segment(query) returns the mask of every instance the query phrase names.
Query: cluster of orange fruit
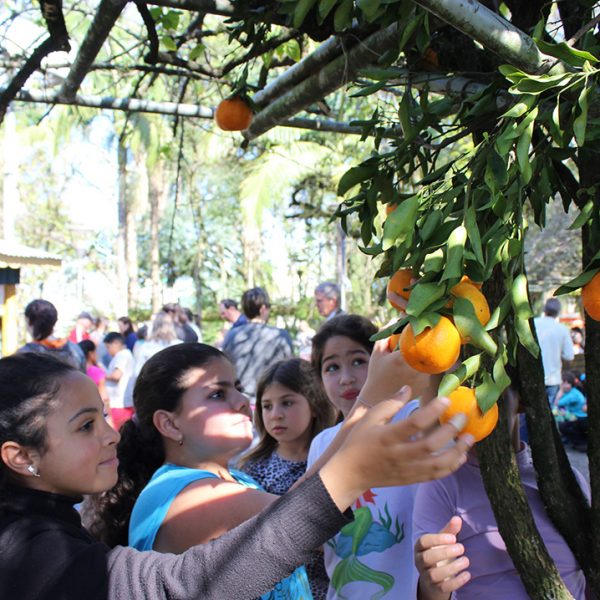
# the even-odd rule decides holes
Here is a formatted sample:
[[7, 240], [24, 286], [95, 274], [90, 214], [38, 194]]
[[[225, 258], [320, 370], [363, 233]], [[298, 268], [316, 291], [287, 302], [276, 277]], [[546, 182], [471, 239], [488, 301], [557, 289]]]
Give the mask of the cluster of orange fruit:
[[[388, 341], [389, 350], [393, 351], [398, 347], [408, 365], [417, 371], [430, 374], [439, 374], [451, 368], [459, 358], [461, 344], [468, 343], [469, 339], [463, 339], [451, 319], [442, 315], [435, 326], [425, 328], [422, 332], [415, 336], [411, 324], [406, 325], [400, 334], [393, 334]], [[451, 401], [450, 405], [440, 420], [444, 423], [455, 414], [461, 412], [467, 415], [468, 421], [464, 431], [473, 435], [476, 441], [483, 439], [493, 430], [498, 419], [497, 406], [495, 405], [483, 415], [479, 408], [474, 389], [462, 386], [449, 395]], [[480, 290], [481, 284], [475, 283], [466, 276], [450, 290], [451, 298], [463, 298], [471, 302], [478, 320], [484, 326], [489, 322], [490, 310], [487, 300]], [[387, 291], [392, 292], [408, 301], [410, 294], [410, 287], [416, 277], [411, 269], [399, 269], [388, 282]], [[403, 310], [402, 306], [390, 299], [392, 306], [398, 310]], [[453, 299], [446, 305], [451, 308]]]

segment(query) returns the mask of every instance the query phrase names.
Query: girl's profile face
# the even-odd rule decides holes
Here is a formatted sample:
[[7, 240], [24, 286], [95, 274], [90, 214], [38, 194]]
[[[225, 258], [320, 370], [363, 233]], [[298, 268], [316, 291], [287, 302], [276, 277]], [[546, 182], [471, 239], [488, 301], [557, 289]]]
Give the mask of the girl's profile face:
[[226, 460], [248, 447], [254, 436], [248, 399], [239, 390], [239, 385], [233, 365], [226, 358], [215, 358], [202, 367], [191, 369], [184, 375], [183, 384], [186, 389], [182, 396], [179, 408], [173, 419], [183, 436], [185, 450], [199, 461], [213, 461]]
[[310, 430], [313, 418], [313, 414], [307, 399], [301, 394], [295, 392], [280, 383], [275, 382], [267, 386], [262, 396], [261, 405], [262, 417], [266, 431], [276, 440], [280, 443], [295, 443], [308, 446], [310, 439]]
[[117, 480], [117, 443], [120, 438], [119, 434], [106, 423], [103, 412], [103, 404], [95, 384], [91, 379], [79, 372], [71, 372], [63, 379], [58, 394], [59, 402], [47, 419], [47, 450], [36, 462], [40, 478], [28, 478], [34, 488], [53, 493], [74, 496], [103, 492], [114, 486]]
[[344, 418], [349, 413], [356, 399], [366, 380], [370, 355], [364, 346], [345, 336], [333, 336], [325, 343], [321, 368], [321, 375], [326, 393], [331, 403], [342, 412]]

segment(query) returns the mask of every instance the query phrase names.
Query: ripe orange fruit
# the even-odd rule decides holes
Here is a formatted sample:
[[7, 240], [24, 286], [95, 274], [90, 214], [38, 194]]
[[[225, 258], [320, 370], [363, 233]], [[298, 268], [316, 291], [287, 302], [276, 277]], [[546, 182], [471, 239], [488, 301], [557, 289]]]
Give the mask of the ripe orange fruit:
[[584, 309], [592, 319], [600, 321], [600, 273], [597, 273], [582, 289], [582, 303]]
[[399, 341], [401, 334], [392, 334], [388, 339], [388, 349], [392, 352], [396, 350], [398, 346]]
[[392, 212], [397, 208], [398, 204], [394, 203], [390, 203], [386, 204], [386, 214], [388, 215]]
[[477, 403], [476, 395], [474, 389], [464, 386], [460, 386], [449, 395], [450, 404], [444, 413], [440, 418], [440, 422], [443, 424], [449, 421], [455, 414], [462, 413], [467, 416], [467, 423], [462, 432], [471, 434], [477, 442], [488, 436], [494, 429], [498, 421], [498, 408], [496, 403], [483, 415]]
[[486, 325], [490, 319], [491, 314], [488, 303], [485, 297], [475, 286], [470, 283], [461, 281], [450, 290], [450, 294], [455, 297], [460, 297], [469, 300], [473, 306], [477, 317], [482, 326]]
[[[406, 289], [411, 285], [411, 281], [414, 277], [413, 271], [410, 269], [400, 269], [393, 275], [388, 283], [387, 292], [393, 292], [405, 299], [408, 300], [410, 294], [410, 290]], [[389, 300], [391, 305], [398, 310], [404, 311], [404, 308], [391, 300]]]
[[447, 318], [442, 316], [436, 326], [427, 328], [415, 337], [410, 324], [405, 327], [400, 336], [400, 349], [408, 365], [419, 372], [434, 374], [441, 373], [451, 367], [458, 360], [461, 345], [459, 333], [453, 323]]
[[461, 279], [460, 283], [468, 283], [474, 286], [478, 289], [481, 290], [483, 283], [481, 282], [475, 282], [471, 280], [468, 276], [464, 275]]
[[251, 124], [253, 117], [252, 111], [243, 99], [239, 97], [233, 97], [221, 101], [216, 109], [214, 117], [217, 124], [222, 130], [229, 131], [241, 131], [247, 129]]

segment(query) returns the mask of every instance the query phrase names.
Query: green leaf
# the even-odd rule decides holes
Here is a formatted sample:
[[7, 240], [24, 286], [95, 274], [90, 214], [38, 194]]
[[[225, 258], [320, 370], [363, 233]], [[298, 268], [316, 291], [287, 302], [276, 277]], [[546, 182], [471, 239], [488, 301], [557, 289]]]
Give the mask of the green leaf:
[[593, 213], [595, 204], [593, 200], [589, 200], [582, 209], [580, 213], [569, 227], [568, 229], [573, 230], [581, 228], [584, 224], [588, 222]]
[[517, 335], [520, 343], [536, 358], [539, 356], [539, 347], [532, 333], [529, 319], [523, 319], [515, 316], [514, 322]]
[[453, 312], [455, 325], [462, 339], [466, 339], [468, 343], [481, 349], [492, 356], [496, 355], [497, 349], [497, 344], [482, 326], [477, 317], [473, 305], [469, 300], [459, 297], [455, 297], [453, 303]]
[[336, 4], [337, 4], [337, 0], [320, 0], [318, 8], [318, 15], [322, 23]]
[[353, 9], [353, 0], [343, 0], [336, 10], [334, 16], [334, 29], [337, 31], [341, 31], [345, 29], [350, 27], [352, 23]]
[[177, 30], [179, 24], [181, 13], [178, 11], [169, 10], [166, 14], [163, 15], [162, 19], [162, 23], [165, 28], [173, 31]]
[[446, 261], [446, 265], [442, 276], [441, 281], [445, 281], [449, 279], [456, 279], [461, 277], [463, 272], [463, 259], [464, 249], [467, 237], [467, 230], [462, 224], [453, 230], [449, 237], [447, 245]]
[[578, 276], [564, 284], [557, 289], [554, 294], [556, 296], [569, 293], [584, 286], [586, 284], [599, 272], [600, 272], [600, 268], [594, 268], [578, 275]]
[[583, 146], [585, 142], [588, 112], [588, 96], [592, 88], [585, 86], [578, 99], [578, 105], [580, 109], [580, 114], [575, 119], [573, 123], [573, 131], [578, 145]]
[[563, 87], [571, 83], [572, 79], [571, 74], [564, 73], [566, 74], [552, 75], [545, 75], [537, 76], [531, 75], [520, 80], [511, 87], [509, 91], [512, 93], [527, 94], [538, 95], [550, 89]]
[[357, 0], [356, 3], [357, 7], [363, 12], [368, 21], [371, 21], [377, 14], [380, 8], [381, 4], [381, 0]]
[[342, 176], [338, 185], [337, 195], [341, 196], [345, 195], [349, 190], [359, 183], [373, 177], [377, 172], [377, 168], [375, 164], [364, 165], [364, 164], [352, 168]]
[[362, 97], [370, 95], [378, 91], [387, 85], [387, 81], [380, 81], [373, 84], [364, 87], [357, 92], [351, 94], [350, 97], [354, 98], [358, 97]]
[[301, 26], [305, 19], [308, 14], [315, 4], [317, 0], [299, 0], [295, 8], [293, 18], [293, 27], [297, 29]]
[[535, 96], [525, 95], [522, 99], [515, 104], [502, 115], [501, 114], [501, 118], [517, 118], [522, 116], [530, 110], [534, 104], [536, 100]]
[[501, 391], [503, 391], [511, 385], [511, 381], [505, 369], [506, 360], [506, 356], [504, 352], [496, 359], [493, 368], [493, 377], [494, 381]]
[[416, 317], [420, 316], [426, 309], [445, 296], [446, 288], [444, 285], [437, 282], [431, 283], [417, 283], [411, 292], [407, 306], [406, 313], [411, 316]]
[[197, 44], [190, 52], [188, 56], [188, 60], [193, 61], [200, 56], [203, 52], [205, 48], [206, 47], [202, 44]]
[[384, 224], [383, 231], [383, 240], [382, 238], [383, 249], [386, 250], [396, 244], [401, 243], [406, 240], [412, 240], [412, 236], [414, 231], [419, 203], [418, 197], [414, 196], [401, 202], [398, 206], [387, 218]]
[[516, 317], [520, 319], [528, 319], [533, 316], [533, 312], [531, 308], [528, 294], [527, 277], [523, 274], [519, 274], [514, 280], [511, 287], [511, 300]]
[[438, 324], [441, 317], [440, 313], [432, 312], [427, 312], [422, 314], [418, 317], [409, 317], [409, 321], [411, 325], [413, 331], [413, 335], [416, 336], [423, 332], [425, 329], [434, 327]]
[[408, 323], [408, 317], [403, 317], [403, 318], [388, 326], [380, 330], [376, 333], [369, 339], [372, 341], [376, 341], [387, 338], [394, 334], [406, 324]]
[[540, 50], [544, 53], [559, 59], [568, 64], [577, 67], [582, 67], [586, 61], [593, 63], [599, 62], [598, 58], [588, 52], [576, 49], [569, 46], [565, 41], [558, 44], [551, 44], [541, 40], [535, 40]]
[[404, 49], [404, 48], [414, 34], [418, 27], [422, 25], [423, 19], [423, 14], [418, 14], [411, 19], [405, 27], [402, 33], [400, 40], [399, 46], [400, 50]]
[[453, 372], [445, 375], [440, 383], [438, 390], [438, 396], [447, 396], [469, 378], [473, 376], [480, 369], [482, 360], [482, 353], [470, 357], [463, 362], [460, 367]]
[[410, 108], [412, 97], [409, 91], [405, 90], [399, 108], [399, 119], [403, 134], [408, 142], [412, 141], [416, 134], [416, 132], [411, 122], [410, 115]]
[[534, 126], [534, 121], [532, 120], [528, 125], [519, 138], [516, 147], [517, 160], [522, 176], [523, 183], [527, 184], [531, 179], [532, 173], [532, 169], [529, 157], [529, 152]]
[[176, 52], [177, 50], [177, 46], [175, 42], [171, 37], [167, 36], [163, 36], [161, 39], [161, 42], [164, 48], [168, 51]]
[[437, 250], [426, 255], [423, 264], [423, 270], [425, 274], [430, 273], [437, 273], [441, 272], [444, 264], [444, 254], [441, 248]]
[[483, 252], [479, 230], [477, 223], [475, 208], [471, 205], [466, 211], [465, 220], [465, 224], [470, 245], [478, 262], [483, 265], [485, 261], [484, 260]]
[[485, 327], [487, 331], [491, 331], [495, 329], [503, 323], [506, 319], [510, 311], [512, 305], [511, 300], [510, 294], [507, 293], [504, 297], [500, 303], [494, 310], [488, 322]]
[[482, 413], [484, 414], [496, 403], [500, 396], [502, 391], [495, 383], [487, 371], [483, 371], [482, 374], [483, 382], [475, 388], [475, 392], [478, 405]]

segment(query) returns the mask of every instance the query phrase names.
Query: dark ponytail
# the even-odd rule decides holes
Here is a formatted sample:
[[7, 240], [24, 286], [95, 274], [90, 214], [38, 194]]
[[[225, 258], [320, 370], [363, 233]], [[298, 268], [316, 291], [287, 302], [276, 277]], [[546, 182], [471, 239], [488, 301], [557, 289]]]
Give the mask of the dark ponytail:
[[144, 365], [136, 381], [133, 394], [136, 413], [133, 419], [124, 423], [120, 430], [121, 439], [118, 445], [119, 475], [117, 484], [109, 491], [95, 498], [93, 502], [95, 515], [89, 529], [95, 537], [110, 546], [127, 545], [130, 514], [137, 498], [154, 473], [165, 462], [165, 452], [163, 438], [154, 425], [153, 416], [157, 410], [175, 411], [178, 407], [182, 396], [189, 386], [186, 376], [191, 369], [204, 367], [209, 361], [226, 356], [219, 350], [206, 344], [193, 343], [183, 343], [165, 348], [150, 358]]

